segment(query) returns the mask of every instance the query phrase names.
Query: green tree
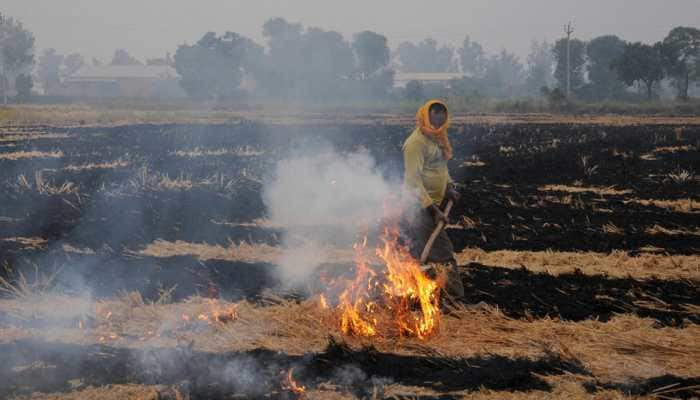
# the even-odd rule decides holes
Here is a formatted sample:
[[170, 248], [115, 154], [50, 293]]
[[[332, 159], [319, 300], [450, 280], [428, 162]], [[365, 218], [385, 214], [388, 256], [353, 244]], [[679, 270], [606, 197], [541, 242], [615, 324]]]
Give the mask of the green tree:
[[55, 49], [51, 48], [43, 51], [39, 58], [37, 74], [46, 94], [53, 93], [60, 84], [60, 75], [61, 67], [64, 61], [64, 56], [57, 53]]
[[369, 77], [377, 71], [387, 67], [390, 59], [390, 50], [388, 46], [388, 41], [386, 37], [377, 33], [369, 31], [364, 31], [354, 35], [352, 47], [357, 58], [358, 64], [358, 70], [363, 77]]
[[359, 83], [362, 88], [363, 85], [365, 89], [360, 93], [368, 97], [376, 99], [383, 99], [389, 96], [394, 84], [395, 72], [393, 69], [388, 68], [384, 68], [379, 70], [369, 79]]
[[542, 87], [548, 87], [553, 83], [554, 79], [553, 71], [555, 63], [552, 51], [552, 45], [545, 41], [539, 42], [533, 41], [531, 45], [531, 51], [527, 60], [527, 66], [526, 89], [528, 94], [532, 96], [540, 95]]
[[597, 99], [611, 99], [619, 97], [625, 90], [624, 83], [620, 80], [618, 75], [613, 68], [614, 63], [622, 56], [625, 50], [625, 42], [618, 37], [613, 35], [607, 35], [598, 37], [589, 42], [587, 46], [587, 54], [589, 62], [588, 72], [591, 83], [590, 86], [593, 97]]
[[647, 97], [650, 101], [653, 96], [653, 91], [654, 85], [658, 84], [665, 76], [662, 64], [661, 43], [658, 43], [652, 46], [639, 42], [635, 43], [626, 43], [624, 52], [621, 57], [613, 66], [617, 72], [620, 78], [625, 84], [630, 85], [640, 82], [646, 87]]
[[16, 100], [20, 103], [25, 103], [29, 101], [31, 97], [31, 91], [33, 87], [33, 82], [31, 76], [27, 74], [21, 74], [17, 76], [15, 83], [15, 88], [17, 92]]
[[405, 72], [430, 73], [439, 73], [449, 71], [452, 65], [452, 61], [454, 56], [454, 49], [447, 46], [440, 46], [434, 39], [428, 38], [417, 44], [410, 42], [404, 42], [399, 45], [397, 51], [400, 59], [403, 66], [402, 70]]
[[310, 100], [321, 101], [335, 97], [343, 90], [343, 84], [355, 70], [354, 54], [350, 45], [339, 32], [327, 31], [317, 28], [310, 28], [304, 33], [303, 52], [305, 63], [300, 89], [303, 96]]
[[321, 29], [313, 28], [306, 30], [301, 24], [289, 22], [282, 18], [274, 18], [263, 24], [263, 36], [267, 39], [269, 51], [254, 71], [259, 91], [267, 96], [300, 99], [319, 99], [327, 97], [334, 90], [338, 89], [340, 76], [350, 74], [354, 66], [352, 50], [338, 32], [327, 32]]
[[353, 84], [359, 87], [361, 97], [385, 98], [393, 87], [394, 77], [394, 71], [389, 67], [390, 55], [390, 51], [387, 38], [380, 34], [369, 31], [365, 31], [354, 35], [352, 45], [357, 61], [357, 67], [358, 73]]
[[[584, 77], [584, 68], [586, 61], [586, 43], [577, 39], [571, 39], [570, 44], [570, 60], [569, 65], [571, 91], [575, 92], [584, 86], [585, 82]], [[565, 89], [567, 86], [567, 39], [560, 39], [555, 44], [553, 48], [553, 52], [556, 63], [555, 74], [555, 78], [560, 88]]]
[[268, 51], [262, 63], [255, 68], [254, 72], [259, 91], [268, 96], [291, 96], [297, 83], [303, 79], [305, 61], [302, 54], [304, 29], [301, 24], [289, 22], [282, 18], [275, 18], [266, 21], [263, 27], [263, 35], [267, 41]]
[[664, 66], [669, 76], [673, 78], [674, 84], [678, 92], [678, 97], [682, 99], [687, 99], [689, 86], [691, 81], [696, 78], [699, 73], [697, 70], [698, 60], [700, 60], [700, 29], [689, 27], [675, 27], [663, 41], [661, 49], [663, 58]]
[[545, 86], [541, 88], [541, 94], [547, 101], [550, 109], [557, 111], [563, 111], [569, 108], [571, 104], [570, 103], [565, 94], [560, 88], [551, 89]]
[[384, 68], [388, 62], [388, 50], [385, 37], [372, 32], [362, 32], [354, 36], [352, 45], [346, 41], [340, 33], [316, 28], [304, 28], [301, 24], [289, 22], [281, 18], [275, 18], [266, 22], [263, 27], [263, 35], [267, 39], [268, 51], [261, 64], [254, 69], [259, 92], [266, 96], [316, 101], [341, 100], [354, 90], [366, 93], [373, 93], [393, 83], [393, 73]]
[[179, 46], [174, 58], [176, 71], [181, 75], [180, 84], [189, 96], [198, 99], [215, 99], [220, 100], [233, 98], [241, 93], [239, 88], [244, 70], [249, 59], [256, 59], [262, 52], [262, 48], [249, 39], [232, 32], [227, 32], [221, 37], [212, 32], [208, 32], [196, 44], [191, 46], [186, 44]]
[[482, 81], [487, 93], [494, 97], [505, 98], [511, 98], [519, 95], [524, 83], [524, 68], [518, 57], [504, 49], [500, 54], [490, 58]]
[[25, 29], [20, 22], [4, 15], [0, 13], [0, 88], [3, 98], [3, 103], [7, 104], [10, 82], [13, 82], [17, 75], [34, 64], [34, 47], [35, 39], [32, 33]]
[[458, 49], [458, 53], [462, 71], [467, 75], [472, 78], [480, 79], [485, 72], [488, 63], [488, 59], [481, 45], [477, 42], [471, 40], [469, 36], [466, 36], [463, 42], [462, 47]]
[[418, 102], [424, 100], [424, 92], [422, 83], [415, 80], [407, 82], [404, 92], [406, 98], [411, 101]]

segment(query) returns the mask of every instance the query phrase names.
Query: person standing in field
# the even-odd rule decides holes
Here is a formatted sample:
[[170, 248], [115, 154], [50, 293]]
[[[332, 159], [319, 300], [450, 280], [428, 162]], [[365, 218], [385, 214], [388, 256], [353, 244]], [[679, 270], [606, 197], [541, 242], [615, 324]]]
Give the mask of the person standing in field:
[[[432, 100], [423, 105], [417, 112], [417, 126], [403, 144], [404, 171], [404, 185], [419, 206], [416, 214], [408, 217], [408, 232], [411, 254], [418, 260], [428, 239], [440, 221], [448, 221], [443, 209], [449, 200], [456, 202], [460, 197], [449, 174], [447, 162], [453, 157], [453, 150], [448, 137], [449, 116], [446, 104], [437, 100]], [[447, 268], [447, 281], [445, 287], [447, 294], [454, 298], [463, 298], [464, 288], [456, 268], [456, 263], [453, 246], [446, 232], [442, 230], [435, 241], [427, 261], [428, 263], [441, 264]]]

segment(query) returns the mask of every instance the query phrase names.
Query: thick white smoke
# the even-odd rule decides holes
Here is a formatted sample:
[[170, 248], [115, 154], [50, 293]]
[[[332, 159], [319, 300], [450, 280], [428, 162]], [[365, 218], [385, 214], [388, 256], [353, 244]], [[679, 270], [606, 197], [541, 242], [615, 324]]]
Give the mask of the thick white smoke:
[[332, 150], [326, 149], [312, 154], [300, 155], [279, 162], [276, 168], [274, 178], [266, 187], [263, 195], [271, 222], [283, 228], [285, 232], [283, 243], [284, 250], [278, 262], [284, 282], [294, 285], [304, 282], [319, 265], [331, 261], [327, 245], [331, 243], [340, 244], [349, 248], [348, 239], [354, 239], [382, 218], [387, 199], [401, 191], [401, 184], [388, 182], [377, 172], [375, 162], [367, 152], [340, 154]]

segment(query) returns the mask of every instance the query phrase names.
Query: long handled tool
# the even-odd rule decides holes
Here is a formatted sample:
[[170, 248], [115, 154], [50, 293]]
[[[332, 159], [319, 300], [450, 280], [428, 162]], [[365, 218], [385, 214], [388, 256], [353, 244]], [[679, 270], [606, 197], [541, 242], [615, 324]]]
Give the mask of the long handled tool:
[[[434, 244], [435, 240], [445, 227], [446, 222], [441, 220], [438, 224], [433, 232], [429, 238], [425, 246], [420, 258], [420, 263], [424, 264], [427, 260]], [[453, 206], [453, 200], [449, 200], [443, 212], [447, 218], [448, 217]]]

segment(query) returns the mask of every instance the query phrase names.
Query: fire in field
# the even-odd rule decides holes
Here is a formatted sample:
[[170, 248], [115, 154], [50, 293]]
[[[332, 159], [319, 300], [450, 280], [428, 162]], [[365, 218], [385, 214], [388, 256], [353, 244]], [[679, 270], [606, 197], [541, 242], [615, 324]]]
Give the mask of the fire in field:
[[378, 1], [264, 0], [254, 1], [0, 1], [0, 399], [17, 400], [448, 399], [489, 400], [577, 399], [583, 400], [700, 399], [700, 33], [698, 0], [653, 1]]
[[[698, 123], [638, 119], [634, 125], [616, 120], [487, 122], [455, 117], [450, 128], [454, 157], [447, 165], [461, 197], [452, 207], [445, 230], [456, 252], [456, 273], [419, 260], [402, 216], [412, 210], [401, 199], [402, 144], [413, 125], [408, 117], [392, 124], [349, 118], [342, 127], [321, 121], [305, 124], [274, 121], [191, 125], [134, 125], [75, 127], [6, 126], [1, 133], [3, 298], [0, 303], [3, 396], [13, 398], [78, 398], [393, 397], [406, 395], [499, 398], [575, 397], [579, 398], [692, 397], [698, 383], [700, 323], [698, 282]], [[454, 299], [447, 287], [456, 275], [463, 285], [464, 296]], [[287, 142], [323, 142], [311, 150], [289, 150]]]

